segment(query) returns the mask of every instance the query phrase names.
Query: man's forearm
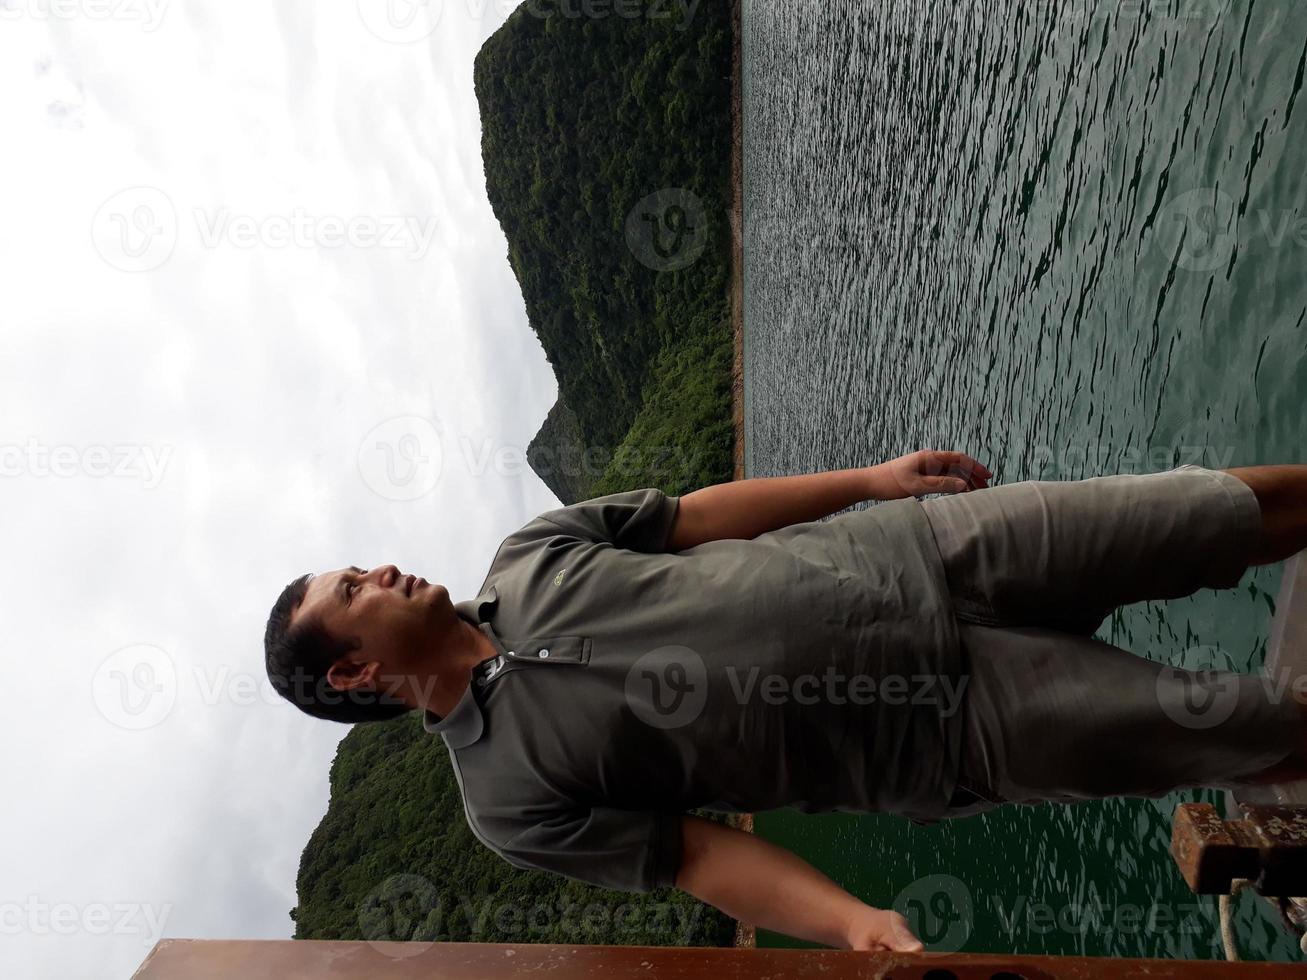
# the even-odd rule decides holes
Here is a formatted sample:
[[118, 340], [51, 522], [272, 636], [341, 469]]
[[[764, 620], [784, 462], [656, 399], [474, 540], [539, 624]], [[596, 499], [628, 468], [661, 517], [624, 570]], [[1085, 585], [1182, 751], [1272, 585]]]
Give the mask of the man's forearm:
[[859, 918], [873, 910], [797, 856], [761, 838], [696, 817], [684, 817], [685, 854], [675, 885], [743, 922], [786, 935], [839, 948], [850, 948], [850, 934]]
[[683, 495], [680, 500], [681, 516], [673, 530], [670, 550], [678, 551], [706, 541], [736, 538], [751, 539], [760, 534], [795, 524], [818, 520], [867, 499], [899, 499], [908, 495], [884, 463], [875, 466], [789, 476], [754, 478], [713, 485]]

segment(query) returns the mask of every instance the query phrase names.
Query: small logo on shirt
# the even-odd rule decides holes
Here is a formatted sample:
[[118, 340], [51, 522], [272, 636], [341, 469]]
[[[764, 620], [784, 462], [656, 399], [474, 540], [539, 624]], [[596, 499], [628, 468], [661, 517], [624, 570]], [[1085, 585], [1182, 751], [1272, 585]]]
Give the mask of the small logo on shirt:
[[567, 569], [565, 568], [557, 573], [553, 580], [553, 584], [556, 586], [561, 585], [562, 582]]

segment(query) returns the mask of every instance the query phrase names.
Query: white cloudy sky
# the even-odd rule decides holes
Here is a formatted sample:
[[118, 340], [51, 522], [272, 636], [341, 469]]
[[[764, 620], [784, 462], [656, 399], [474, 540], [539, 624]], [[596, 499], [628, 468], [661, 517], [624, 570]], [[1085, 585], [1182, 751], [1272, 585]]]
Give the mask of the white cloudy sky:
[[299, 852], [326, 808], [328, 766], [345, 727], [306, 718], [271, 693], [263, 674], [260, 636], [279, 588], [303, 570], [393, 561], [467, 598], [479, 584], [502, 535], [559, 502], [524, 464], [524, 450], [557, 395], [555, 381], [526, 317], [484, 189], [471, 59], [514, 4], [495, 0], [443, 0], [409, 11], [388, 0], [317, 4], [304, 0], [0, 0], [0, 216], [0, 451], [6, 687], [0, 767], [0, 975], [16, 977], [130, 976], [158, 937], [288, 938]]

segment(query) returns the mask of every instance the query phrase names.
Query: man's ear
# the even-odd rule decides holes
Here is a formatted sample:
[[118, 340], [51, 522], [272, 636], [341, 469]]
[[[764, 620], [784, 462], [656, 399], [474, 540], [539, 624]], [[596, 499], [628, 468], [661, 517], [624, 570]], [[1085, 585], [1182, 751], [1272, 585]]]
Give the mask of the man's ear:
[[366, 662], [356, 662], [346, 657], [337, 661], [328, 669], [327, 680], [334, 689], [340, 691], [352, 690], [371, 684], [380, 665], [374, 661]]

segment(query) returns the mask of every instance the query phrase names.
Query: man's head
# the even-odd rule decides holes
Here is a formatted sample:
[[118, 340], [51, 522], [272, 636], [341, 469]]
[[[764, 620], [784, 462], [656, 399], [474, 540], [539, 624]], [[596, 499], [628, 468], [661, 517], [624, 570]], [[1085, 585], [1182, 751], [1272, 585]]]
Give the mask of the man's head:
[[271, 611], [265, 633], [265, 661], [269, 679], [281, 695], [311, 716], [347, 723], [388, 720], [421, 705], [422, 685], [433, 670], [436, 653], [450, 644], [459, 629], [459, 618], [444, 587], [401, 572], [392, 564], [365, 571], [354, 566], [318, 575], [304, 575], [285, 587]]

